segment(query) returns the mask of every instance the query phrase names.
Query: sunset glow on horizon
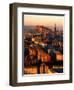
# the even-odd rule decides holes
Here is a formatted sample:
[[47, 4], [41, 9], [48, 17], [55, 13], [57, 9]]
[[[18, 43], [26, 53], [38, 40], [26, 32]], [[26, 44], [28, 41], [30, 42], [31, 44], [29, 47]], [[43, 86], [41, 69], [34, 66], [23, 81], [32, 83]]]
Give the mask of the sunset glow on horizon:
[[49, 16], [45, 15], [24, 15], [24, 26], [33, 26], [40, 25], [49, 26], [53, 26], [55, 24], [60, 27], [63, 27], [64, 23], [64, 16], [55, 16], [47, 15]]

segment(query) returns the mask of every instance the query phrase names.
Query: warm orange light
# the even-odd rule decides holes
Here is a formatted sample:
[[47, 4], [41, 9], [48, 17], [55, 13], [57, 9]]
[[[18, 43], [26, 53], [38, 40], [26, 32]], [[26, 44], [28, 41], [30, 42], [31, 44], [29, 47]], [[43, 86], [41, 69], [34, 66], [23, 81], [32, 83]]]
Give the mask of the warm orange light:
[[56, 54], [56, 58], [58, 61], [62, 61], [63, 59], [63, 55], [61, 54]]
[[52, 16], [48, 15], [50, 16], [38, 15], [24, 15], [24, 25], [29, 25], [29, 26], [33, 25], [31, 26], [39, 25], [43, 25], [50, 26], [56, 23], [58, 26], [63, 26], [64, 20], [64, 16]]

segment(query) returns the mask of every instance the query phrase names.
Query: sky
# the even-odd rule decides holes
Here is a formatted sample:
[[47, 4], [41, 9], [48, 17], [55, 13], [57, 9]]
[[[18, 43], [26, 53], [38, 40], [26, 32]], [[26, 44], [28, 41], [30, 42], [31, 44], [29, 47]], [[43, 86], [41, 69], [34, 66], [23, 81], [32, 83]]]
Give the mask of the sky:
[[40, 25], [49, 26], [53, 26], [55, 24], [60, 27], [63, 27], [64, 23], [64, 16], [58, 16], [44, 15], [24, 15], [24, 27], [25, 25], [28, 26], [33, 26]]

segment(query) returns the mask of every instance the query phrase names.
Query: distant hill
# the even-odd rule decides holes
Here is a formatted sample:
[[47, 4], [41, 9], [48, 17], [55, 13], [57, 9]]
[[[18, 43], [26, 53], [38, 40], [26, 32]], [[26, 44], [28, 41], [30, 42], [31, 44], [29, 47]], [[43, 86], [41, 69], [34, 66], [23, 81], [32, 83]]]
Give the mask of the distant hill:
[[[37, 33], [39, 32], [36, 30], [36, 26], [24, 26], [24, 32]], [[44, 26], [47, 28], [51, 29], [53, 32], [54, 28], [53, 26], [52, 26]], [[56, 27], [58, 31], [59, 30], [62, 31], [62, 28]]]
[[24, 32], [36, 33], [38, 32], [35, 30], [35, 26], [25, 26], [24, 28]]

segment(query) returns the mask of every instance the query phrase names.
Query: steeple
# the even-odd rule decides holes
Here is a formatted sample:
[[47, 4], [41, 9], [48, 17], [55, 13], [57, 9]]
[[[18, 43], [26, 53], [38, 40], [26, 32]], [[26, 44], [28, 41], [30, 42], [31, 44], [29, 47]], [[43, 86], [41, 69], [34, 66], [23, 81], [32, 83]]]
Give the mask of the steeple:
[[54, 35], [56, 35], [56, 25], [55, 23], [54, 30]]

